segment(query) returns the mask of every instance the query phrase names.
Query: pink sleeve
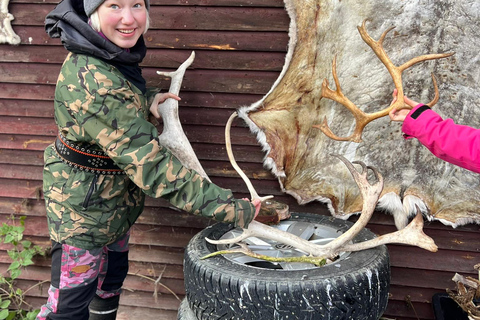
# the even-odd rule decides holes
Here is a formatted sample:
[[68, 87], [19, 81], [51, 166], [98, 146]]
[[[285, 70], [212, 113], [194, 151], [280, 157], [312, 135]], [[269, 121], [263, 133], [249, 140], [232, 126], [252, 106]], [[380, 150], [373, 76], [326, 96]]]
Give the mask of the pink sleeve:
[[443, 120], [440, 116], [429, 108], [420, 104], [415, 107], [408, 115], [403, 123], [402, 130], [405, 134], [406, 138], [415, 137], [437, 157], [451, 163], [475, 172], [480, 173], [480, 130], [467, 126], [455, 124], [452, 119]]

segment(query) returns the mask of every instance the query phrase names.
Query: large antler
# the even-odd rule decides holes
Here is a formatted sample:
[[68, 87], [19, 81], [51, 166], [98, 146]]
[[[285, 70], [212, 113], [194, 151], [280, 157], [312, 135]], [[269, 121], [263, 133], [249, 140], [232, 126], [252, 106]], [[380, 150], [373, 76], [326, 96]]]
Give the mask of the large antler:
[[[432, 239], [422, 232], [423, 222], [421, 212], [405, 229], [364, 242], [353, 244], [348, 244], [366, 225], [370, 219], [375, 209], [376, 204], [383, 188], [383, 178], [375, 168], [369, 167], [361, 162], [353, 162], [362, 166], [362, 172], [357, 171], [353, 165], [346, 159], [340, 155], [336, 155], [348, 168], [360, 190], [363, 200], [363, 206], [361, 215], [354, 225], [346, 232], [336, 239], [325, 245], [317, 245], [293, 235], [287, 232], [264, 225], [253, 220], [247, 229], [244, 229], [242, 234], [238, 237], [232, 239], [222, 240], [215, 240], [207, 239], [207, 241], [216, 244], [233, 244], [250, 237], [256, 237], [269, 239], [289, 245], [309, 254], [312, 258], [312, 263], [318, 263], [318, 257], [329, 259], [336, 257], [341, 252], [345, 252], [358, 251], [389, 243], [398, 243], [418, 246], [425, 249], [433, 252], [437, 252], [437, 247]], [[376, 181], [372, 185], [367, 179], [369, 169], [373, 171]], [[243, 252], [249, 254], [248, 249]]]
[[[334, 58], [332, 65], [332, 72], [336, 87], [336, 90], [332, 90], [329, 86], [327, 79], [324, 79], [321, 91], [321, 96], [332, 100], [341, 104], [351, 111], [356, 121], [355, 128], [352, 134], [347, 137], [340, 137], [334, 134], [329, 127], [325, 117], [321, 125], [315, 125], [314, 127], [318, 128], [326, 135], [332, 139], [340, 141], [345, 141], [362, 142], [361, 138], [364, 127], [370, 122], [376, 119], [387, 115], [393, 109], [399, 109], [408, 108], [404, 102], [404, 96], [402, 80], [402, 72], [408, 68], [422, 61], [437, 59], [448, 57], [455, 53], [435, 54], [431, 54], [419, 56], [412, 59], [400, 66], [395, 66], [386, 53], [383, 47], [383, 42], [386, 36], [395, 27], [392, 27], [383, 32], [379, 40], [375, 41], [368, 33], [366, 29], [366, 18], [363, 22], [361, 27], [357, 27], [362, 38], [372, 49], [377, 56], [385, 66], [393, 79], [394, 85], [397, 90], [397, 100], [387, 108], [373, 113], [365, 113], [346, 97], [342, 92], [336, 70], [336, 58]], [[435, 79], [432, 74], [435, 90], [435, 97], [428, 105], [433, 106], [438, 100], [438, 88]]]
[[[174, 99], [167, 99], [166, 101], [158, 105], [158, 110], [162, 117], [163, 123], [163, 130], [159, 137], [160, 143], [165, 146], [181, 161], [183, 165], [190, 169], [193, 169], [205, 178], [210, 181], [210, 180], [197, 158], [193, 149], [189, 141], [184, 132], [179, 119], [178, 110], [178, 101]], [[171, 82], [169, 92], [178, 96], [186, 69], [193, 63], [195, 57], [195, 53], [193, 50], [190, 56], [175, 72], [165, 72], [157, 71], [157, 74], [169, 77], [171, 78]]]

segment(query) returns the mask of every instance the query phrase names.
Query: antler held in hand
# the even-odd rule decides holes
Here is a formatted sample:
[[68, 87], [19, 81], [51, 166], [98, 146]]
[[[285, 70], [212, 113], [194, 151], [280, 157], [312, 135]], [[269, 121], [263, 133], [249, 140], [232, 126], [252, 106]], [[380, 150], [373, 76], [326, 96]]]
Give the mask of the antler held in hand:
[[[393, 63], [386, 53], [383, 47], [383, 42], [386, 36], [395, 27], [392, 27], [383, 32], [378, 41], [375, 41], [368, 33], [366, 29], [366, 18], [358, 29], [363, 40], [371, 47], [373, 51], [385, 66], [389, 72], [393, 80], [397, 92], [397, 101], [385, 109], [372, 113], [365, 113], [346, 97], [342, 92], [336, 70], [336, 58], [334, 58], [332, 65], [332, 72], [336, 87], [336, 90], [332, 90], [329, 86], [328, 81], [325, 79], [322, 85], [321, 96], [332, 100], [341, 104], [351, 111], [356, 121], [353, 133], [347, 137], [340, 137], [334, 134], [329, 127], [325, 117], [322, 124], [312, 126], [320, 129], [326, 135], [330, 138], [339, 141], [352, 141], [358, 143], [362, 141], [362, 133], [365, 126], [370, 122], [376, 119], [387, 115], [393, 109], [402, 109], [407, 107], [404, 102], [404, 96], [402, 80], [402, 72], [408, 68], [422, 61], [437, 59], [448, 57], [455, 53], [435, 54], [431, 54], [419, 56], [412, 59], [398, 67]], [[433, 106], [438, 100], [438, 89], [435, 79], [432, 74], [435, 88], [435, 98], [428, 105]]]

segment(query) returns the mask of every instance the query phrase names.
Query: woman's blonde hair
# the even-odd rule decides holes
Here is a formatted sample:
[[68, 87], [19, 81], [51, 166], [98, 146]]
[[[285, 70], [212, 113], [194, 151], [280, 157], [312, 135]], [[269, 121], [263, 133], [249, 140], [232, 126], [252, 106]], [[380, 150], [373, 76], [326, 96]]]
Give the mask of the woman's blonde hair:
[[[95, 31], [100, 32], [101, 32], [100, 21], [98, 13], [98, 9], [91, 14], [89, 22], [90, 25]], [[150, 26], [150, 19], [149, 12], [147, 9], [147, 15], [146, 24], [144, 32], [144, 34], [147, 32]]]

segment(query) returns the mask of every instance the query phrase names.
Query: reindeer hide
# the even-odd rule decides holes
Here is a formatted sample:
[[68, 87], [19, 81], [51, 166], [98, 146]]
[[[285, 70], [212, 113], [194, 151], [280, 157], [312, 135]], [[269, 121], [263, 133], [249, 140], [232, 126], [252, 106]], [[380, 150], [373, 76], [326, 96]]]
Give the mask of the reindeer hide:
[[286, 9], [291, 18], [289, 46], [284, 69], [268, 94], [259, 101], [239, 110], [239, 114], [248, 124], [266, 151], [265, 164], [278, 178], [283, 191], [293, 196], [302, 204], [316, 200], [327, 203], [333, 215], [345, 219], [361, 210], [362, 201], [356, 185], [343, 165], [331, 153], [341, 154], [351, 161], [360, 160], [379, 169], [386, 181], [379, 207], [394, 214], [398, 227], [402, 227], [417, 204], [429, 220], [437, 220], [454, 227], [468, 223], [480, 223], [480, 175], [439, 160], [414, 139], [406, 140], [401, 136], [400, 123], [392, 122], [386, 116], [366, 125], [361, 143], [333, 141], [311, 125], [320, 124], [325, 116], [333, 133], [345, 136], [350, 134], [355, 122], [350, 112], [340, 105], [319, 96], [323, 79], [327, 78], [334, 89], [331, 67], [333, 58], [337, 54], [337, 71], [343, 93], [365, 112], [373, 112], [387, 107], [392, 99], [393, 83], [386, 69], [360, 37], [356, 27], [365, 19], [370, 19], [366, 26], [370, 35], [376, 40], [389, 27], [397, 27], [385, 38], [384, 47], [394, 63], [399, 65], [416, 56], [432, 53], [456, 52], [451, 58], [424, 62], [410, 68], [402, 74], [405, 94], [415, 100], [426, 103], [433, 98], [434, 92], [430, 73], [434, 73], [439, 81], [440, 99], [434, 109], [444, 117], [454, 118], [455, 122], [479, 128], [480, 124], [480, 63], [479, 59], [480, 27], [480, 2], [463, 0], [428, 1], [366, 0], [285, 0]]

